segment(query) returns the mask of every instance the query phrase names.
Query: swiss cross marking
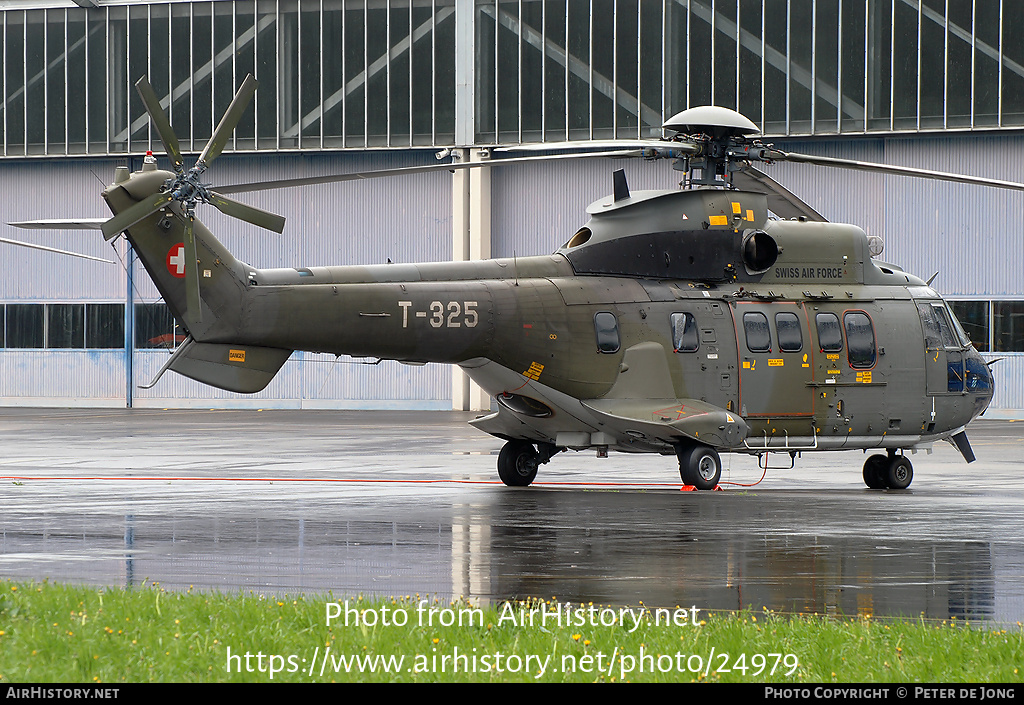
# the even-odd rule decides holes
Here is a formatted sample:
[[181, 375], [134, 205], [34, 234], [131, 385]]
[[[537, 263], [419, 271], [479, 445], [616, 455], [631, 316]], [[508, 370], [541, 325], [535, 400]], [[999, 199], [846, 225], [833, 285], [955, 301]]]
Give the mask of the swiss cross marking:
[[185, 278], [185, 267], [186, 261], [184, 243], [178, 243], [170, 248], [166, 257], [166, 263], [168, 271], [174, 276], [178, 278]]

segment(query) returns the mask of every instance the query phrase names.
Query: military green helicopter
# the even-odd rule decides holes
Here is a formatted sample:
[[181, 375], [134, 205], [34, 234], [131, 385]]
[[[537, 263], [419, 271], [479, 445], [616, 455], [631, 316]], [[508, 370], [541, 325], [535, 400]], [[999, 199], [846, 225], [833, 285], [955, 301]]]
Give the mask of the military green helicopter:
[[156, 377], [168, 369], [221, 389], [250, 394], [265, 388], [295, 349], [418, 363], [456, 363], [494, 399], [497, 410], [470, 423], [505, 442], [498, 457], [498, 475], [507, 486], [529, 486], [541, 466], [566, 449], [675, 454], [683, 483], [705, 491], [717, 487], [721, 473], [721, 452], [767, 456], [829, 450], [874, 450], [862, 467], [869, 488], [905, 489], [914, 471], [904, 452], [949, 439], [970, 463], [974, 461], [964, 427], [987, 408], [993, 393], [992, 373], [942, 298], [925, 281], [873, 257], [868, 236], [857, 226], [830, 223], [752, 164], [791, 161], [1024, 190], [1024, 184], [784, 152], [758, 140], [758, 127], [734, 110], [711, 106], [687, 109], [665, 122], [666, 139], [592, 144], [572, 156], [668, 159], [685, 175], [681, 189], [631, 192], [621, 171], [614, 172], [613, 194], [588, 206], [589, 221], [553, 254], [509, 259], [400, 265], [259, 269], [236, 259], [195, 217], [196, 205], [207, 202], [227, 214], [280, 233], [285, 218], [236, 202], [226, 194], [429, 171], [462, 169], [553, 158], [530, 156], [209, 188], [199, 180], [222, 150], [257, 86], [247, 77], [195, 165], [186, 171], [176, 136], [145, 77], [136, 85], [174, 168], [160, 171], [151, 156], [135, 174], [120, 166], [103, 196], [114, 215], [98, 225], [108, 240], [125, 234], [171, 310], [189, 332]]

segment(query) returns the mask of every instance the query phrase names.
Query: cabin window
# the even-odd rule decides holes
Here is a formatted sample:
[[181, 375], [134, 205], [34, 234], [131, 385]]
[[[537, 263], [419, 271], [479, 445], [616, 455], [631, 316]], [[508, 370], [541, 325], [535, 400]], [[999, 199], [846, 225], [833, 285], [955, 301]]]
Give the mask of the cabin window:
[[620, 346], [618, 327], [615, 315], [609, 312], [599, 312], [594, 316], [596, 340], [599, 353], [614, 353], [618, 351]]
[[842, 333], [838, 317], [832, 313], [818, 313], [816, 316], [816, 325], [818, 336], [819, 346], [822, 352], [838, 352], [842, 350], [843, 346]]
[[800, 352], [802, 349], [802, 334], [799, 317], [796, 314], [788, 312], [782, 312], [776, 314], [775, 318], [779, 347], [782, 352]]
[[848, 349], [848, 357], [851, 367], [858, 368], [869, 368], [874, 365], [876, 356], [875, 339], [871, 322], [867, 314], [862, 312], [849, 312], [844, 315], [844, 320]]
[[763, 313], [754, 313], [744, 313], [743, 320], [747, 346], [751, 352], [771, 352], [771, 338], [769, 325], [766, 317]]
[[698, 330], [695, 318], [692, 313], [672, 313], [671, 318], [673, 344], [675, 352], [696, 352], [699, 347], [699, 341]]

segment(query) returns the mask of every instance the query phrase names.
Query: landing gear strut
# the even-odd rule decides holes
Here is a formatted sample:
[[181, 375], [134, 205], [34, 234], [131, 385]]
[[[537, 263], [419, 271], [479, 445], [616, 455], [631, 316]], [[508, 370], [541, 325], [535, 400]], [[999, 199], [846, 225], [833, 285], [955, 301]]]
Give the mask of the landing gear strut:
[[865, 483], [870, 489], [906, 489], [911, 484], [913, 477], [913, 467], [908, 457], [890, 452], [888, 456], [879, 454], [870, 456], [865, 462], [863, 469], [863, 475]]
[[712, 447], [701, 445], [677, 445], [676, 451], [679, 462], [680, 475], [684, 484], [693, 486], [700, 490], [712, 490], [717, 486], [721, 475], [721, 460], [719, 455]]
[[555, 446], [547, 443], [540, 443], [536, 444], [525, 440], [510, 440], [502, 448], [498, 457], [497, 466], [499, 477], [505, 485], [526, 487], [531, 484], [535, 478], [540, 465], [548, 462], [558, 450]]

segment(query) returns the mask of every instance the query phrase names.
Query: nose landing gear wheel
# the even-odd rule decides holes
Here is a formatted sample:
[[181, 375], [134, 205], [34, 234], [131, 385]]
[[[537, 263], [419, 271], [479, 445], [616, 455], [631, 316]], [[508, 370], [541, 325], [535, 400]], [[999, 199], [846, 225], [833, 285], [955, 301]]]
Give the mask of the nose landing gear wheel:
[[681, 478], [684, 484], [693, 486], [700, 490], [713, 490], [718, 484], [721, 474], [721, 462], [719, 454], [712, 448], [698, 445], [677, 448]]
[[529, 486], [536, 476], [540, 462], [540, 456], [531, 443], [520, 440], [514, 440], [506, 443], [499, 453], [497, 465], [499, 477], [506, 486]]

